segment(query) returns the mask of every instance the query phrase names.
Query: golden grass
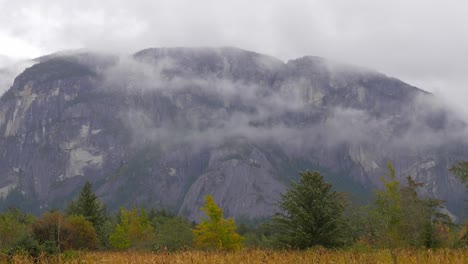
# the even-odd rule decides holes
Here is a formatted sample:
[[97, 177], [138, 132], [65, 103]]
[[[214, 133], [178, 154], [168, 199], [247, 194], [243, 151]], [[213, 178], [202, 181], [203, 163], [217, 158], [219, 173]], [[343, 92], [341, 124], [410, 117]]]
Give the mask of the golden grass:
[[[379, 250], [367, 252], [337, 250], [316, 249], [304, 251], [282, 251], [260, 250], [246, 250], [235, 252], [217, 252], [190, 251], [171, 253], [129, 252], [78, 252], [71, 254], [64, 254], [60, 256], [48, 257], [43, 256], [38, 259], [36, 263], [148, 263], [233, 263], [237, 264], [252, 263], [341, 263], [351, 264], [354, 263], [358, 264], [373, 263], [393, 263], [389, 250]], [[403, 250], [397, 251], [398, 263], [409, 264], [413, 263], [422, 264], [436, 263], [445, 264], [468, 264], [468, 250], [441, 249], [439, 250]], [[23, 256], [14, 256], [10, 263], [34, 263], [34, 259]], [[4, 263], [8, 261], [7, 256], [0, 256], [0, 262]]]

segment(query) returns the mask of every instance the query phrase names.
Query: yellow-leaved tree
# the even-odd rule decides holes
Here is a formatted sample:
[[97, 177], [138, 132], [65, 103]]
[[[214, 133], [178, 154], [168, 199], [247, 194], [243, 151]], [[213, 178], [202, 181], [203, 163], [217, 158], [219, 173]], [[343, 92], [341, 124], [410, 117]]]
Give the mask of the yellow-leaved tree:
[[121, 207], [120, 220], [115, 229], [113, 233], [111, 233], [109, 237], [110, 243], [115, 249], [126, 249], [130, 248], [139, 249], [150, 248], [155, 240], [155, 233], [154, 229], [150, 224], [149, 220], [144, 208], [138, 210], [135, 206], [132, 211], [128, 211]]
[[210, 250], [238, 250], [242, 248], [244, 238], [236, 232], [236, 226], [234, 221], [232, 218], [224, 219], [222, 210], [216, 204], [211, 196], [207, 195], [205, 198], [205, 206], [200, 209], [205, 212], [209, 219], [204, 219], [201, 223], [196, 226], [194, 230], [196, 245], [198, 248]]

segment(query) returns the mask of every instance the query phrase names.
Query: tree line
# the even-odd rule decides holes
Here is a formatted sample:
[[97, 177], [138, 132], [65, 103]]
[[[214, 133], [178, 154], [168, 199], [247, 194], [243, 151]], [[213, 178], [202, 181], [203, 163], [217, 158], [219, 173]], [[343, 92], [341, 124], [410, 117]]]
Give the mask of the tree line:
[[[268, 220], [256, 225], [241, 224], [237, 226], [233, 218], [224, 218], [222, 210], [210, 195], [205, 196], [205, 205], [201, 208], [207, 216], [199, 223], [192, 222], [181, 216], [177, 216], [166, 210], [151, 210], [147, 212], [145, 208], [120, 209], [115, 215], [109, 214], [94, 192], [91, 183], [86, 182], [77, 198], [70, 203], [64, 211], [49, 211], [38, 217], [11, 208], [0, 214], [0, 252], [7, 254], [25, 253], [36, 256], [44, 252], [48, 254], [59, 254], [68, 250], [166, 250], [170, 251], [190, 249], [211, 250], [238, 250], [244, 247], [302, 249], [318, 246], [330, 248], [384, 248], [393, 249], [402, 247], [419, 248], [468, 247], [468, 223], [456, 225], [443, 211], [443, 201], [437, 199], [421, 197], [417, 191], [422, 185], [409, 176], [405, 185], [397, 181], [394, 169], [389, 162], [387, 174], [382, 177], [383, 188], [376, 191], [375, 199], [369, 205], [361, 206], [351, 204], [344, 193], [336, 191], [330, 183], [325, 182], [323, 176], [318, 172], [305, 171], [300, 173], [299, 182], [292, 182], [290, 188], [282, 195], [278, 205], [278, 211]], [[460, 162], [450, 170], [468, 186], [468, 163]]]

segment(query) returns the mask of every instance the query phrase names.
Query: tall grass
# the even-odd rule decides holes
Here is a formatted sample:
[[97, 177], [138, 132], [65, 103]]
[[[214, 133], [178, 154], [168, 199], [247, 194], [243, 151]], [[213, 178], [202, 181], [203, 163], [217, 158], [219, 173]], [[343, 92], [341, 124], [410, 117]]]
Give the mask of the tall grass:
[[[18, 255], [9, 258], [6, 255], [0, 256], [0, 262], [4, 263], [8, 262], [13, 263], [113, 263], [117, 264], [122, 263], [231, 263], [239, 264], [248, 263], [325, 263], [345, 264], [386, 263], [393, 263], [392, 257], [389, 250], [362, 251], [350, 250], [340, 250], [313, 249], [304, 251], [284, 251], [262, 250], [245, 250], [234, 252], [216, 252], [194, 251], [174, 252], [176, 253], [164, 252], [155, 253], [147, 252], [71, 252], [63, 254], [59, 256], [49, 256], [41, 255], [37, 260], [30, 257]], [[431, 263], [450, 264], [468, 264], [468, 249], [441, 249], [439, 250], [401, 250], [396, 252], [398, 263], [411, 264], [427, 264]]]

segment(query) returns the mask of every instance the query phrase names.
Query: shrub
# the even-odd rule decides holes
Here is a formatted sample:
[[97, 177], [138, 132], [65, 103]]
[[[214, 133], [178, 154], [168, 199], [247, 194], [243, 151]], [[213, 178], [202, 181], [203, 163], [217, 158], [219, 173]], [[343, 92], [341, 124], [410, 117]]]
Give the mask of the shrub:
[[24, 236], [17, 241], [8, 252], [8, 255], [11, 257], [18, 254], [30, 256], [34, 258], [38, 258], [42, 251], [43, 250], [38, 241], [33, 238], [32, 236], [28, 235], [29, 236]]
[[51, 253], [58, 253], [62, 250], [73, 249], [93, 249], [97, 247], [99, 242], [96, 232], [91, 223], [82, 216], [73, 216], [66, 218], [59, 212], [48, 212], [34, 222], [33, 227], [32, 227], [34, 236], [39, 242], [43, 244], [45, 250]]

